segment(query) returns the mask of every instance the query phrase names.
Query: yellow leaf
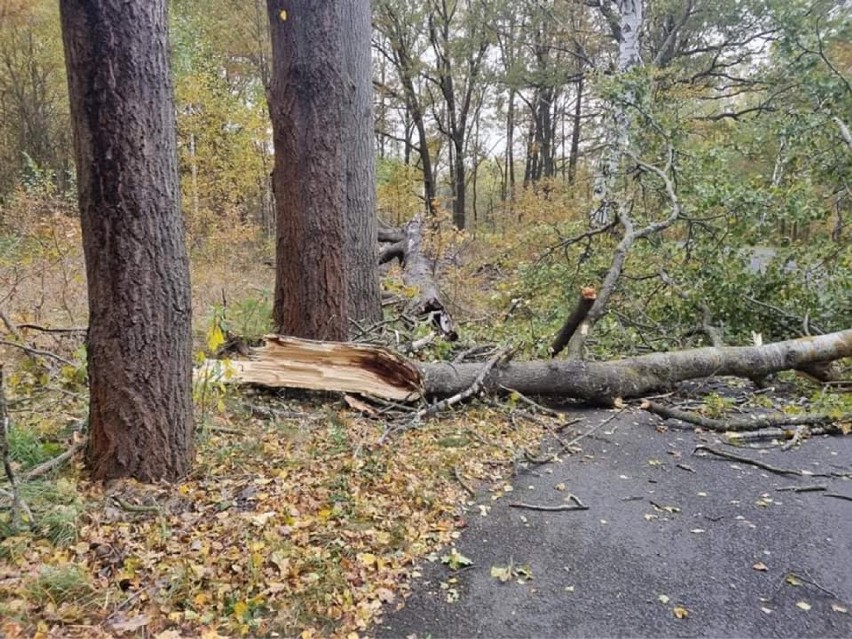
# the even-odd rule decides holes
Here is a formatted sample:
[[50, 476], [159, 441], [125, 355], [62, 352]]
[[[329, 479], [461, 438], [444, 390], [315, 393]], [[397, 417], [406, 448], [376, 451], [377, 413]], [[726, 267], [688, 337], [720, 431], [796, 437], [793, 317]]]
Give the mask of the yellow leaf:
[[214, 322], [208, 332], [207, 341], [208, 350], [212, 352], [217, 350], [225, 342], [225, 338], [220, 326], [219, 326], [218, 322]]
[[239, 601], [234, 604], [233, 609], [233, 613], [234, 617], [238, 619], [242, 619], [248, 611], [248, 604], [244, 601]]
[[756, 562], [752, 567], [754, 570], [759, 571], [764, 571], [762, 572], [768, 571], [768, 567], [762, 562]]
[[670, 599], [667, 595], [663, 594], [660, 594], [658, 598], [661, 603], [666, 604], [670, 601]]
[[797, 602], [796, 606], [802, 610], [807, 611], [811, 610], [811, 605], [808, 603], [804, 601], [800, 601], [798, 602]]
[[689, 613], [687, 609], [681, 606], [677, 606], [673, 609], [673, 613], [676, 618], [681, 619], [688, 617]]
[[832, 611], [841, 613], [845, 613], [849, 610], [844, 606], [834, 603], [832, 603], [831, 606]]
[[279, 20], [283, 22], [287, 20], [287, 11], [283, 9], [279, 12]]
[[375, 554], [370, 553], [359, 553], [357, 556], [359, 562], [365, 566], [369, 567], [375, 564], [377, 559]]

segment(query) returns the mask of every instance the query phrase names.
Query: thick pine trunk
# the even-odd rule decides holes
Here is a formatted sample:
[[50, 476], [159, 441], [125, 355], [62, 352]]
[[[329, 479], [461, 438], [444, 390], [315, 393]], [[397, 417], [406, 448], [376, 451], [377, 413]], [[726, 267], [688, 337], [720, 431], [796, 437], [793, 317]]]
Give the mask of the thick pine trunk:
[[168, 60], [166, 0], [64, 0], [60, 4], [75, 144], [79, 199], [89, 296], [88, 370], [90, 389], [90, 439], [87, 461], [96, 479], [131, 476], [144, 481], [175, 480], [188, 473], [192, 458], [191, 348], [189, 271], [179, 199], [173, 97]]
[[277, 254], [274, 319], [280, 333], [321, 340], [345, 340], [348, 333], [347, 260], [346, 256], [347, 152], [343, 143], [349, 136], [346, 103], [346, 74], [340, 3], [318, 0], [267, 0], [274, 62], [268, 99], [275, 151], [273, 179], [277, 210]]
[[348, 74], [346, 87], [350, 104], [349, 134], [351, 139], [347, 145], [346, 272], [348, 288], [349, 315], [351, 319], [373, 323], [382, 319], [381, 298], [378, 278], [376, 244], [377, 237], [374, 132], [372, 82], [371, 37], [372, 33], [370, 0], [339, 0], [343, 10], [343, 23], [344, 53]]

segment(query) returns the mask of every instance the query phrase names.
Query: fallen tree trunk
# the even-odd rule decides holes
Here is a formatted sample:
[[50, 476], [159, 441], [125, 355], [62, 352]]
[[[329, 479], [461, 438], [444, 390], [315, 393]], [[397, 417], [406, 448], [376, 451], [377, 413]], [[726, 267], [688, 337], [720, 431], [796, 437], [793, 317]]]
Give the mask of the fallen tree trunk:
[[[514, 362], [492, 372], [484, 382], [485, 390], [510, 388], [524, 394], [555, 396], [607, 403], [616, 398], [640, 397], [667, 388], [680, 381], [713, 376], [735, 376], [750, 379], [762, 377], [781, 371], [852, 356], [852, 329], [831, 334], [802, 338], [759, 346], [739, 347], [711, 347], [664, 353], [656, 353], [616, 361], [592, 362], [578, 360]], [[434, 363], [420, 366], [425, 377], [424, 386], [427, 395], [438, 396], [452, 395], [472, 384], [480, 367], [476, 364], [457, 364]]]
[[278, 387], [293, 387], [356, 392], [394, 399], [412, 399], [422, 396], [431, 398], [448, 397], [461, 393], [478, 383], [484, 392], [498, 392], [508, 388], [524, 394], [577, 399], [599, 403], [609, 403], [618, 398], [640, 397], [686, 380], [714, 376], [762, 377], [773, 373], [852, 356], [852, 334], [851, 330], [758, 346], [740, 347], [710, 347], [666, 353], [658, 353], [615, 361], [591, 362], [578, 360], [511, 362], [503, 366], [495, 366], [479, 381], [484, 365], [475, 363], [430, 363], [417, 365], [386, 349], [368, 346], [317, 342], [270, 336], [266, 348], [257, 350], [254, 360], [235, 363], [237, 370], [231, 381]]
[[385, 229], [383, 235], [387, 241], [394, 242], [380, 253], [379, 262], [383, 263], [398, 259], [403, 267], [403, 283], [408, 287], [416, 288], [418, 293], [414, 303], [414, 313], [421, 317], [428, 317], [438, 332], [448, 340], [453, 341], [457, 338], [452, 319], [442, 303], [439, 291], [432, 276], [432, 264], [422, 250], [424, 220], [418, 215], [403, 227], [401, 240], [399, 234]]

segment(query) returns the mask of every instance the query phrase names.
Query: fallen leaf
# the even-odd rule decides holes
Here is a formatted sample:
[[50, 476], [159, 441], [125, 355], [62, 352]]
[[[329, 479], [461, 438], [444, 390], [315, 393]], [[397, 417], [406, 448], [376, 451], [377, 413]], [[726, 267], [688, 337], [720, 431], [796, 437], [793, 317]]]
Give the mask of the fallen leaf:
[[130, 617], [121, 617], [109, 623], [110, 629], [114, 632], [120, 634], [128, 632], [132, 632], [146, 626], [150, 623], [151, 619], [148, 615], [143, 614]]
[[660, 594], [662, 595], [659, 595], [658, 599], [661, 603], [665, 604], [669, 603], [670, 599], [671, 598], [664, 594]]
[[441, 556], [441, 562], [448, 566], [452, 570], [458, 570], [463, 567], [469, 566], [473, 564], [472, 560], [459, 553], [457, 549], [453, 548], [448, 555]]
[[490, 573], [491, 577], [499, 580], [504, 583], [508, 581], [512, 578], [512, 571], [510, 567], [491, 566]]
[[832, 611], [841, 613], [845, 613], [849, 611], [848, 610], [845, 606], [839, 605], [841, 604], [832, 603], [831, 606]]
[[798, 586], [802, 585], [802, 581], [798, 579], [796, 575], [791, 573], [787, 575], [785, 580], [788, 585], [794, 586]]
[[797, 602], [796, 607], [800, 608], [801, 610], [808, 611], [811, 609], [811, 605], [808, 603], [804, 601], [801, 601]]
[[689, 614], [688, 610], [684, 607], [680, 606], [673, 607], [673, 612], [674, 616], [678, 619], [682, 619], [687, 618]]
[[693, 529], [691, 529], [690, 532], [696, 534], [701, 534], [706, 532], [705, 529], [697, 528]]
[[757, 571], [761, 571], [764, 572], [768, 571], [768, 567], [762, 562], [758, 562], [754, 564], [753, 564], [752, 568]]

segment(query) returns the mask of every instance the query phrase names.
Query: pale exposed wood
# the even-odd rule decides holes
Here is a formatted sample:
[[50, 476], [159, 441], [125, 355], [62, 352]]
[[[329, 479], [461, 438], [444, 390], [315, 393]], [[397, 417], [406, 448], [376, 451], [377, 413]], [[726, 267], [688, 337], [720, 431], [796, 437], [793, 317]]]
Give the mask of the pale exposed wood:
[[420, 373], [416, 367], [405, 358], [385, 348], [361, 344], [316, 341], [273, 335], [268, 335], [265, 346], [253, 350], [253, 359], [231, 361], [232, 375], [225, 374], [217, 362], [208, 362], [197, 375], [221, 375], [221, 380], [255, 384], [276, 388], [284, 387], [367, 394], [398, 401], [414, 400], [422, 394]]

